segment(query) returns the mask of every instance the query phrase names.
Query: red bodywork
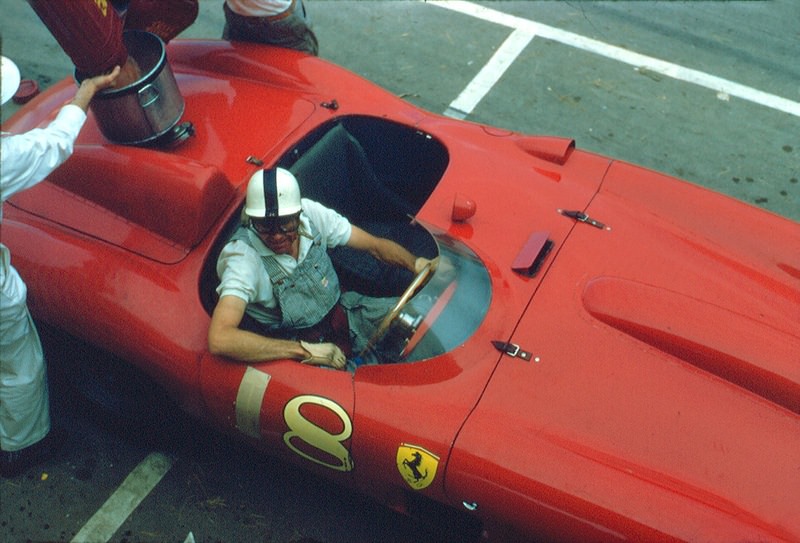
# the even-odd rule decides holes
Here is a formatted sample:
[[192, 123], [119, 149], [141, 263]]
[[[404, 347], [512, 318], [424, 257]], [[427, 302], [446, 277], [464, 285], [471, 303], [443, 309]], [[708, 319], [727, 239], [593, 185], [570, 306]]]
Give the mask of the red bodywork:
[[[339, 67], [292, 51], [216, 41], [173, 41], [167, 54], [197, 134], [173, 148], [151, 149], [108, 144], [90, 116], [70, 160], [47, 180], [5, 204], [2, 237], [29, 289], [29, 305], [37, 318], [130, 361], [166, 390], [185, 411], [274, 455], [298, 463], [401, 509], [428, 497], [480, 519], [486, 536], [565, 540], [797, 541], [800, 535], [800, 227], [796, 223], [667, 176], [576, 149], [570, 140], [530, 136], [445, 118], [422, 111]], [[485, 267], [491, 288], [485, 316], [470, 337], [441, 355], [411, 363], [360, 367], [354, 375], [282, 361], [249, 366], [210, 356], [206, 344], [213, 259], [243, 200], [245, 183], [255, 168], [249, 155], [271, 166], [288, 157], [309, 132], [347, 116], [374, 117], [440, 142], [447, 155], [446, 168], [414, 215], [419, 222], [467, 245]], [[65, 80], [27, 105], [3, 129], [17, 133], [47, 123], [74, 92], [73, 82]], [[526, 242], [547, 238], [552, 246], [533, 277], [511, 269], [527, 257]], [[466, 198], [475, 203], [476, 213], [466, 221], [451, 220], [453, 201]], [[530, 360], [500, 353], [491, 342], [507, 342], [531, 354]]]

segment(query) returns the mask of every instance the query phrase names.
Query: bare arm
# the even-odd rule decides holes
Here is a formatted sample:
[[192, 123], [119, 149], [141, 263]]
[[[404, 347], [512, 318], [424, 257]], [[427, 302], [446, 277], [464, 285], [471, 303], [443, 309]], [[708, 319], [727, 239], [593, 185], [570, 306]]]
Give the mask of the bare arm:
[[209, 351], [213, 354], [245, 362], [259, 362], [282, 359], [294, 359], [310, 365], [321, 366], [330, 366], [340, 370], [345, 367], [346, 359], [340, 348], [332, 343], [309, 343], [300, 341], [279, 339], [260, 335], [238, 328], [246, 310], [246, 302], [239, 297], [227, 295], [221, 298], [214, 310], [208, 334]]
[[113, 85], [120, 73], [121, 69], [118, 65], [109, 73], [85, 79], [82, 81], [73, 99], [70, 103], [81, 108], [84, 112], [88, 110], [89, 104], [96, 93]]
[[208, 335], [209, 351], [214, 354], [246, 362], [255, 362], [282, 359], [304, 360], [310, 356], [298, 341], [286, 340], [262, 336], [239, 328], [240, 324], [245, 312], [246, 302], [240, 298], [228, 295], [221, 298], [214, 309]]
[[356, 226], [352, 226], [352, 231], [350, 239], [347, 244], [350, 247], [368, 252], [377, 259], [389, 264], [405, 268], [416, 274], [430, 261], [422, 257], [416, 257], [406, 249], [392, 240], [377, 237]]

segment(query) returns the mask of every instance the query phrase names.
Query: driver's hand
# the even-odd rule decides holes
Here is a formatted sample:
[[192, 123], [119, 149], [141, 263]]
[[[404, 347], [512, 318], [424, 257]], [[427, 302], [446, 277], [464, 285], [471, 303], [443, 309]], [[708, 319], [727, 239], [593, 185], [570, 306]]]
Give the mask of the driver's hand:
[[346, 362], [346, 357], [340, 348], [333, 343], [309, 343], [304, 341], [300, 341], [300, 345], [309, 353], [309, 357], [302, 360], [303, 363], [314, 365], [325, 365], [333, 367], [337, 369], [343, 369]]
[[419, 274], [425, 267], [426, 265], [431, 264], [431, 271], [435, 271], [438, 265], [439, 256], [432, 260], [430, 260], [424, 257], [418, 257], [415, 261], [415, 274]]
[[449, 281], [453, 279], [456, 273], [456, 269], [452, 259], [445, 255], [446, 256], [436, 258], [436, 266], [437, 276], [440, 280]]

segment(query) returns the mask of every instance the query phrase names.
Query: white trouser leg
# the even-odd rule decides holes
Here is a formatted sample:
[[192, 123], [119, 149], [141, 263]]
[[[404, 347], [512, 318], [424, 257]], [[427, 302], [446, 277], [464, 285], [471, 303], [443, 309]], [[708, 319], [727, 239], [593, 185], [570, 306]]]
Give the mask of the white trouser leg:
[[0, 274], [0, 448], [4, 451], [15, 451], [31, 445], [43, 439], [50, 430], [49, 400], [46, 370], [41, 343], [35, 326], [26, 304], [27, 287], [12, 266]]

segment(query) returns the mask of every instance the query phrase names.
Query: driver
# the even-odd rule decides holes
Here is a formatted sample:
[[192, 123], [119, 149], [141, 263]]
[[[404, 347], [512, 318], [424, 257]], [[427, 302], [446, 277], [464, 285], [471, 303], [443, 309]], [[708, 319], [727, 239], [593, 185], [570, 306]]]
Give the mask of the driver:
[[248, 362], [293, 358], [307, 364], [354, 369], [354, 362], [347, 362], [347, 355], [365, 345], [376, 324], [393, 304], [395, 299], [366, 297], [353, 292], [348, 302], [340, 301], [339, 281], [327, 252], [328, 248], [344, 245], [367, 252], [385, 263], [405, 268], [416, 274], [432, 262], [424, 257], [416, 257], [394, 241], [377, 237], [351, 224], [346, 218], [314, 201], [301, 197], [297, 181], [292, 173], [282, 168], [258, 170], [249, 180], [241, 224], [221, 252], [217, 264], [219, 300], [213, 312], [208, 334], [210, 353]]

